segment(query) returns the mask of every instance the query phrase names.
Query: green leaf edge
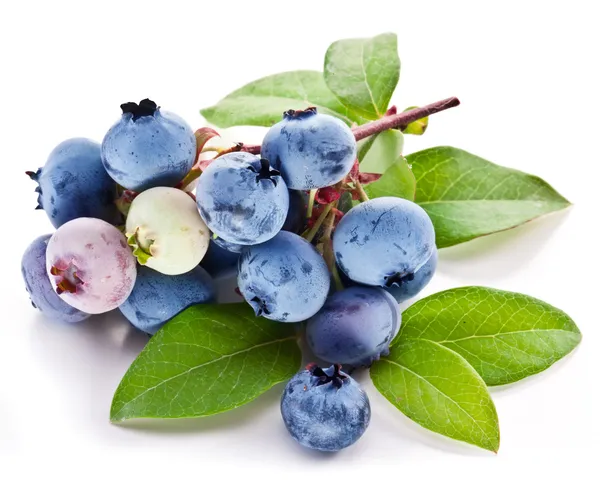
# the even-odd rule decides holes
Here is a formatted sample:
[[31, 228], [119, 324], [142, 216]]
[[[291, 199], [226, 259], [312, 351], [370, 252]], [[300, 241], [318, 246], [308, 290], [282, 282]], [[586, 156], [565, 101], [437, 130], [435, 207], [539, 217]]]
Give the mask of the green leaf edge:
[[[494, 441], [487, 439], [495, 444], [488, 447], [479, 445], [473, 442], [448, 436], [426, 427], [414, 420], [389, 399], [385, 396], [378, 386], [376, 380], [371, 376], [373, 384], [380, 394], [408, 418], [415, 423], [427, 430], [440, 435], [451, 440], [459, 441], [487, 450], [498, 453], [500, 445], [500, 433], [499, 420], [496, 407], [489, 391], [487, 391], [495, 416], [495, 427], [496, 431]], [[487, 390], [487, 386], [481, 377], [468, 361], [459, 354], [452, 350], [435, 342], [425, 339], [404, 337], [402, 341], [409, 341], [413, 340], [429, 342], [452, 353], [462, 360], [467, 367], [476, 377], [480, 379], [483, 385]], [[376, 363], [384, 362], [396, 365], [406, 369], [400, 365], [390, 362], [386, 357], [382, 357]], [[433, 387], [447, 398], [449, 397], [434, 386]], [[429, 381], [425, 380], [429, 385], [433, 385]], [[412, 370], [408, 370], [413, 374]], [[459, 406], [463, 411], [465, 410]], [[395, 341], [398, 336], [396, 336]]]
[[[214, 104], [199, 111], [202, 116], [209, 122], [218, 125], [218, 120], [213, 119], [213, 115], [218, 105], [228, 100], [244, 98], [251, 98], [255, 96], [240, 93], [247, 87], [275, 76], [288, 74], [298, 72], [307, 72], [318, 73], [324, 76], [323, 72], [316, 70], [287, 70], [289, 71], [280, 72], [262, 77], [247, 83], [231, 92]], [[361, 124], [370, 121], [371, 119], [355, 111], [354, 108], [346, 104], [342, 101], [333, 93], [331, 93], [332, 97], [343, 107], [349, 111], [348, 115], [341, 114], [334, 109], [312, 101], [305, 101], [305, 105], [317, 107], [319, 111], [337, 118], [349, 125], [353, 123]], [[244, 124], [249, 126], [268, 127], [267, 125], [257, 124]], [[276, 98], [294, 100], [288, 97], [273, 96], [267, 96]], [[295, 104], [290, 104], [290, 109], [294, 109]], [[227, 128], [232, 126], [223, 125], [222, 128]], [[271, 126], [280, 121], [271, 122]]]
[[[408, 307], [403, 313], [403, 322], [406, 317], [406, 312], [421, 302], [444, 293], [470, 289], [474, 288], [503, 293], [508, 293], [522, 295], [560, 312], [570, 319], [575, 330], [573, 331], [564, 331], [565, 334], [572, 333], [576, 338], [576, 344], [562, 356], [553, 361], [545, 368], [538, 370], [518, 379], [504, 383], [488, 383], [480, 373], [479, 375], [488, 387], [502, 387], [520, 382], [528, 378], [539, 374], [545, 371], [574, 351], [581, 343], [583, 336], [579, 328], [571, 317], [563, 310], [535, 297], [526, 294], [488, 287], [472, 285], [470, 286], [456, 287], [440, 291], [419, 300]], [[390, 344], [390, 349], [398, 340], [415, 339], [426, 340], [439, 346], [450, 350], [463, 358], [472, 367], [462, 354], [441, 343], [425, 338], [408, 337], [402, 336], [402, 327], [398, 334]]]
[[393, 37], [395, 45], [395, 50], [398, 62], [398, 72], [395, 78], [394, 88], [386, 104], [389, 105], [394, 92], [397, 88], [400, 78], [400, 71], [402, 67], [401, 61], [398, 52], [398, 40], [396, 32], [387, 31], [371, 37], [357, 38], [345, 38], [337, 40], [331, 43], [327, 49], [323, 64], [323, 72], [324, 81], [340, 104], [353, 110], [353, 112], [368, 120], [376, 120], [383, 116], [388, 107], [384, 108], [380, 115], [379, 107], [378, 109], [372, 95], [371, 97], [374, 111], [367, 110], [367, 111], [361, 108], [357, 108], [348, 101], [339, 97], [337, 93], [331, 89], [327, 75], [327, 65], [330, 53], [334, 46], [345, 41], [371, 41], [377, 38], [381, 38], [387, 36]]
[[[114, 394], [112, 399], [109, 418], [111, 423], [116, 424], [131, 420], [138, 419], [178, 420], [203, 418], [219, 414], [238, 408], [251, 402], [270, 390], [275, 386], [289, 380], [289, 376], [274, 382], [262, 392], [253, 397], [245, 399], [241, 403], [223, 407], [218, 410], [208, 413], [200, 415], [184, 417], [171, 416], [144, 416], [136, 417], [114, 418], [122, 411], [121, 407], [115, 415], [115, 403], [116, 397], [125, 379], [137, 361], [147, 350], [152, 349], [151, 344], [160, 342], [164, 336], [163, 330], [167, 325], [166, 323], [156, 334], [151, 337], [149, 341], [129, 367], [123, 376]], [[274, 344], [277, 342], [287, 342], [292, 341], [298, 348], [299, 359], [300, 361], [298, 369], [301, 369], [301, 364], [302, 354], [297, 344], [297, 337], [294, 333], [294, 335], [264, 344]], [[212, 363], [222, 359], [224, 357], [208, 362]], [[235, 356], [237, 352], [226, 356]]]
[[[518, 223], [512, 226], [503, 228], [487, 233], [474, 235], [465, 239], [447, 244], [435, 244], [439, 249], [451, 247], [477, 239], [516, 228], [539, 218], [556, 213], [570, 207], [574, 204], [568, 200], [544, 179], [536, 175], [527, 173], [511, 167], [502, 166], [460, 148], [446, 145], [431, 147], [409, 154], [405, 157], [409, 163], [412, 171], [412, 165], [410, 158], [421, 153], [433, 150], [444, 149], [456, 150], [461, 151], [488, 162], [493, 165], [506, 168], [519, 173], [530, 177], [546, 185], [555, 192], [558, 199], [556, 202], [565, 204], [562, 207], [552, 211], [544, 213]], [[418, 202], [415, 195], [415, 202], [421, 206], [426, 205], [431, 202]], [[509, 201], [523, 201], [521, 200], [506, 200]], [[502, 200], [489, 200], [492, 201], [504, 201]], [[418, 188], [418, 179], [417, 181], [417, 190]], [[480, 201], [478, 200], [470, 200], [473, 201]], [[427, 211], [426, 207], [423, 208]]]

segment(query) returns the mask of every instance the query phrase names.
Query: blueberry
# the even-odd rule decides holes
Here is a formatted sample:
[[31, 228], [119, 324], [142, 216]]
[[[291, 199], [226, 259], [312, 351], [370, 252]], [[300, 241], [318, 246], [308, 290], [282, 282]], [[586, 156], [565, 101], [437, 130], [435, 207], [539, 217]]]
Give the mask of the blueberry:
[[287, 216], [283, 225], [282, 230], [292, 232], [298, 234], [304, 229], [307, 219], [306, 215], [308, 196], [306, 193], [296, 190], [289, 190], [289, 207]]
[[269, 241], [258, 245], [244, 248], [238, 264], [238, 286], [241, 293], [258, 315], [281, 322], [297, 322], [305, 320], [314, 315], [324, 305], [330, 286], [330, 276], [326, 263], [316, 249], [304, 239], [290, 232], [282, 231]]
[[329, 186], [338, 182], [348, 174], [356, 158], [356, 141], [350, 129], [339, 119], [329, 115], [317, 114], [316, 107], [301, 111], [286, 111], [282, 121], [276, 124], [270, 129], [263, 140], [261, 153], [263, 157], [269, 160], [274, 168], [281, 171], [283, 178], [290, 189], [306, 190]]
[[121, 222], [121, 216], [115, 204], [117, 189], [115, 182], [109, 176], [102, 165], [100, 144], [84, 138], [73, 138], [60, 143], [50, 154], [44, 166], [33, 172], [26, 173], [38, 184], [38, 209], [44, 208], [52, 224], [56, 228], [73, 219], [83, 217], [98, 218], [116, 225]]
[[[240, 252], [235, 252], [222, 247], [222, 242], [217, 239], [211, 239], [208, 249], [200, 264], [208, 273], [214, 277], [227, 273], [236, 269], [237, 263], [240, 256]], [[245, 246], [235, 245], [241, 248]]]
[[146, 99], [137, 104], [130, 102], [121, 105], [122, 117], [108, 131], [102, 143], [102, 160], [107, 171], [114, 180], [125, 188], [138, 192], [157, 186], [175, 186], [186, 176], [193, 166], [196, 155], [196, 139], [192, 130], [185, 121], [175, 114], [161, 111], [153, 101]]
[[33, 306], [38, 309], [46, 316], [70, 323], [74, 323], [79, 322], [88, 318], [89, 314], [82, 312], [63, 301], [56, 292], [49, 279], [46, 270], [46, 249], [51, 235], [47, 234], [39, 237], [32, 242], [26, 250], [22, 258], [21, 265], [21, 270], [23, 278]]
[[390, 343], [399, 330], [401, 319], [401, 314], [396, 300], [382, 288], [377, 287], [355, 286], [337, 292], [328, 298], [322, 309], [307, 322], [306, 335], [307, 343], [316, 356], [327, 362], [355, 366], [369, 366], [382, 355], [388, 355]]
[[137, 328], [149, 334], [155, 334], [162, 325], [179, 313], [192, 305], [213, 302], [216, 296], [214, 284], [211, 277], [202, 267], [198, 266], [186, 273], [178, 275], [165, 275], [149, 268], [139, 266], [135, 286], [127, 299], [119, 308], [128, 320]]
[[266, 160], [246, 152], [236, 152], [221, 156], [212, 162], [199, 178], [196, 193], [198, 207], [201, 215], [208, 227], [214, 234], [228, 242], [247, 245], [262, 243], [274, 237], [281, 229], [288, 213], [289, 201], [288, 190], [278, 171], [273, 170]]
[[284, 390], [281, 401], [281, 411], [284, 422], [292, 437], [302, 445], [312, 449], [331, 452], [338, 451], [355, 443], [363, 434], [369, 425], [371, 413], [368, 397], [357, 382], [341, 370], [341, 365], [335, 365], [323, 370], [315, 365], [309, 365], [306, 369], [295, 375], [288, 383]]
[[351, 280], [359, 283], [376, 286], [391, 286], [407, 280], [419, 270], [430, 258], [435, 248], [435, 234], [433, 224], [425, 211], [413, 202], [401, 198], [391, 197], [381, 197], [359, 204], [344, 215], [333, 234], [333, 246], [338, 266]]
[[404, 278], [399, 285], [395, 284], [389, 287], [385, 287], [385, 290], [389, 292], [396, 300], [398, 303], [403, 302], [415, 296], [429, 283], [435, 272], [438, 260], [438, 254], [437, 249], [435, 249], [428, 261], [411, 276]]

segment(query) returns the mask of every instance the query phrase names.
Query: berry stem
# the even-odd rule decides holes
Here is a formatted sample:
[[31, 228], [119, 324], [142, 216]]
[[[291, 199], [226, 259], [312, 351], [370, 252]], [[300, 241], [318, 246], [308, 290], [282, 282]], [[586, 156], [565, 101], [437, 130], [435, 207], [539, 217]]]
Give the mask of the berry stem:
[[312, 241], [323, 224], [325, 220], [330, 213], [334, 206], [336, 202], [331, 203], [327, 204], [321, 213], [311, 229], [310, 228], [304, 237], [308, 242], [312, 242]]
[[354, 180], [353, 183], [359, 195], [361, 203], [362, 202], [370, 201], [369, 200], [369, 198], [364, 189], [362, 185], [359, 181], [360, 180]]
[[455, 97], [451, 97], [425, 106], [416, 108], [399, 114], [394, 114], [382, 117], [378, 120], [367, 123], [357, 127], [352, 130], [357, 141], [389, 129], [404, 129], [408, 124], [428, 116], [459, 105], [460, 103], [459, 99]]
[[306, 216], [307, 218], [311, 218], [312, 216], [314, 205], [316, 195], [318, 191], [318, 189], [314, 188], [316, 189], [311, 189], [309, 193], [309, 199], [307, 207], [307, 212]]

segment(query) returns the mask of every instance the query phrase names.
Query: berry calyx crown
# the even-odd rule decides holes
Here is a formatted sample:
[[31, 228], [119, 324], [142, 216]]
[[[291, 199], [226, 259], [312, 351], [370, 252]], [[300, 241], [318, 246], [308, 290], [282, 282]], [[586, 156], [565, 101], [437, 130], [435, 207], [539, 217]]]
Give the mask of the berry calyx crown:
[[138, 103], [132, 102], [128, 102], [121, 104], [121, 108], [124, 114], [132, 114], [134, 121], [144, 116], [153, 116], [155, 112], [158, 108], [157, 104], [153, 101], [147, 98], [142, 100]]

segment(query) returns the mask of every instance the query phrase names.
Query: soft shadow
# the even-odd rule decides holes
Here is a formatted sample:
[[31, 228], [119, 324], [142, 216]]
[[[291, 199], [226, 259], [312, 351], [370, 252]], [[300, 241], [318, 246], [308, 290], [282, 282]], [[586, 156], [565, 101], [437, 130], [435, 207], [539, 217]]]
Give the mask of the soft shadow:
[[532, 387], [541, 383], [550, 383], [547, 379], [552, 377], [559, 371], [563, 370], [575, 353], [581, 349], [581, 344], [567, 355], [550, 366], [550, 367], [543, 371], [534, 375], [529, 376], [524, 379], [508, 384], [488, 387], [489, 392], [495, 397], [493, 398], [503, 397], [507, 394], [517, 397], [519, 392], [530, 390]]
[[534, 220], [516, 228], [476, 239], [453, 247], [441, 249], [439, 255], [438, 272], [457, 278], [467, 278], [471, 281], [475, 280], [488, 281], [492, 277], [509, 277], [526, 265], [547, 245], [549, 237], [555, 234], [568, 217], [569, 208]]
[[413, 440], [434, 449], [455, 454], [473, 457], [490, 458], [494, 458], [494, 453], [469, 444], [452, 439], [433, 432], [422, 427], [408, 418], [396, 408], [376, 390], [371, 390], [369, 395], [373, 407], [377, 407], [378, 410], [377, 419], [385, 421], [385, 427], [400, 440]]
[[67, 324], [49, 320], [39, 315], [29, 328], [31, 347], [34, 355], [43, 367], [46, 373], [51, 375], [56, 388], [72, 410], [72, 416], [80, 419], [82, 424], [100, 432], [108, 424], [109, 410], [113, 394], [126, 370], [148, 341], [148, 335], [133, 328], [118, 310], [100, 315], [96, 315], [78, 324]]
[[278, 405], [284, 385], [279, 383], [271, 389], [254, 400], [233, 410], [222, 413], [200, 418], [164, 419], [135, 419], [116, 424], [115, 426], [124, 430], [143, 433], [166, 434], [187, 434], [216, 432], [226, 429], [230, 431], [234, 429], [253, 424], [252, 419], [263, 413], [268, 409]]

